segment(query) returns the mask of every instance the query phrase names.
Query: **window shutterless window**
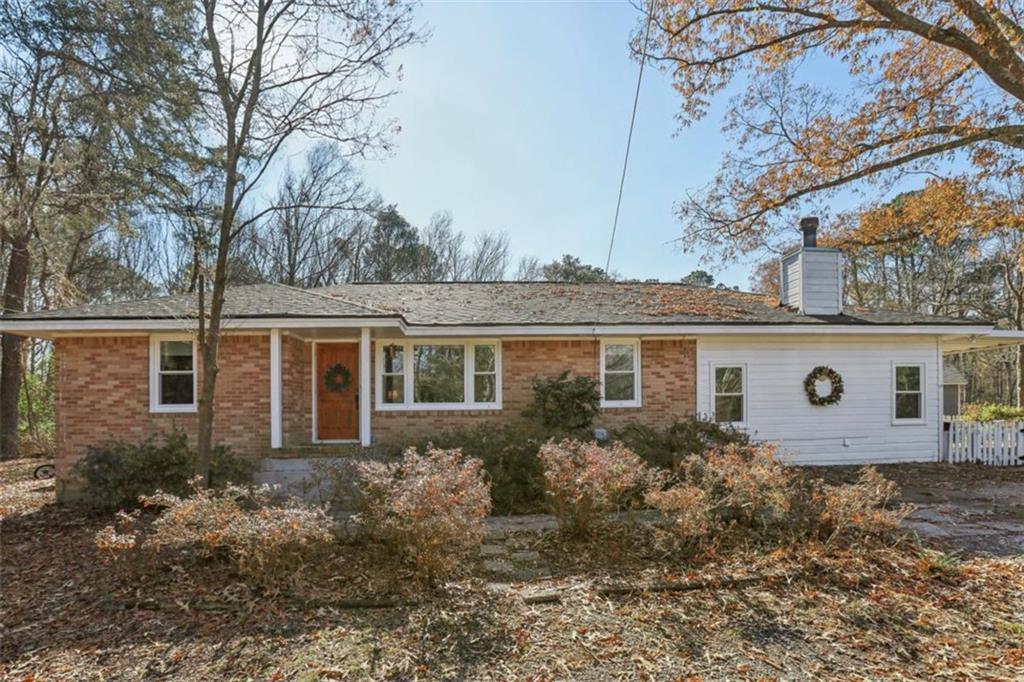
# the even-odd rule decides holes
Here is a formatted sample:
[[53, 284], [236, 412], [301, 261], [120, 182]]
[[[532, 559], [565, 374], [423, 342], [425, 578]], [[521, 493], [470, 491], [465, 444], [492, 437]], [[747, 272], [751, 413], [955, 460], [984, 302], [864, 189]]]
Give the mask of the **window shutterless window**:
[[500, 409], [500, 347], [498, 341], [488, 340], [459, 341], [441, 340], [405, 340], [392, 343], [380, 343], [377, 353], [377, 410], [444, 409]]
[[188, 336], [173, 336], [155, 335], [151, 337], [150, 354], [150, 409], [155, 412], [188, 412], [196, 410], [196, 379], [195, 362], [196, 350], [194, 340]]
[[923, 365], [894, 365], [893, 371], [894, 399], [894, 420], [923, 420], [924, 416], [923, 383]]
[[382, 402], [389, 404], [404, 404], [405, 400], [404, 357], [404, 346], [391, 344], [383, 347], [380, 364], [382, 377], [380, 391], [380, 398]]
[[601, 407], [639, 407], [641, 403], [640, 356], [640, 340], [602, 340], [600, 345], [601, 359], [600, 367], [601, 377]]
[[714, 385], [714, 417], [716, 422], [725, 423], [745, 423], [745, 366], [712, 366], [712, 378]]

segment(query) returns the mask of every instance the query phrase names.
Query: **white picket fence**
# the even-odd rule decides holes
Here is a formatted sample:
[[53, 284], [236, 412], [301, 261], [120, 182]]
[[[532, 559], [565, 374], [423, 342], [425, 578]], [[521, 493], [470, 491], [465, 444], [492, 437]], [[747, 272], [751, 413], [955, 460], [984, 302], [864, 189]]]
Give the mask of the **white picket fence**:
[[1024, 466], [1024, 421], [1000, 421], [982, 422], [954, 419], [949, 422], [949, 428], [945, 433], [945, 461], [952, 463], [963, 463], [967, 462], [997, 466]]

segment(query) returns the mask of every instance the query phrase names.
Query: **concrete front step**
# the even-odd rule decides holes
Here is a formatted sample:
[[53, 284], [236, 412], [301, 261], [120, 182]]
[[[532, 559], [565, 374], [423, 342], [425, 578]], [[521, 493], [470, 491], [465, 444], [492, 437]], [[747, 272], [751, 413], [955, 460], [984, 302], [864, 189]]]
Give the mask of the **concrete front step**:
[[297, 497], [316, 504], [329, 503], [332, 507], [340, 509], [353, 508], [346, 505], [356, 498], [357, 492], [356, 488], [357, 474], [354, 466], [359, 462], [382, 457], [371, 452], [363, 451], [359, 457], [344, 456], [292, 457], [270, 457], [262, 459], [254, 478], [254, 483], [274, 485], [283, 496]]
[[311, 459], [339, 457], [356, 457], [365, 456], [369, 453], [375, 455], [384, 454], [384, 448], [374, 445], [364, 447], [356, 443], [325, 443], [321, 444], [305, 443], [300, 443], [276, 449], [267, 449], [264, 456], [270, 459], [286, 459], [307, 458]]

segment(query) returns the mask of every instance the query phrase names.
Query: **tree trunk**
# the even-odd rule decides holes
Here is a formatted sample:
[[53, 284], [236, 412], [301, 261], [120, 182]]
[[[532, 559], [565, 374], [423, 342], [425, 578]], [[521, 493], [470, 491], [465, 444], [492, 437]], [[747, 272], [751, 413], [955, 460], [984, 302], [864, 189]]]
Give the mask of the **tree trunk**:
[[204, 311], [200, 305], [200, 347], [203, 361], [202, 380], [198, 410], [198, 437], [195, 474], [200, 477], [200, 485], [209, 485], [213, 443], [213, 430], [215, 414], [214, 401], [216, 380], [219, 371], [218, 356], [221, 327], [221, 318], [226, 289], [227, 273], [227, 262], [234, 222], [237, 178], [233, 162], [225, 183], [224, 198], [219, 234], [218, 249], [208, 318], [204, 318]]
[[[3, 334], [0, 343], [2, 354], [0, 361], [0, 458], [7, 459], [17, 457], [19, 453], [18, 425], [19, 421], [19, 395], [24, 372], [22, 352], [23, 338], [12, 334]], [[27, 229], [13, 239], [8, 262], [8, 270], [3, 293], [3, 315], [23, 311], [30, 270], [29, 234]]]

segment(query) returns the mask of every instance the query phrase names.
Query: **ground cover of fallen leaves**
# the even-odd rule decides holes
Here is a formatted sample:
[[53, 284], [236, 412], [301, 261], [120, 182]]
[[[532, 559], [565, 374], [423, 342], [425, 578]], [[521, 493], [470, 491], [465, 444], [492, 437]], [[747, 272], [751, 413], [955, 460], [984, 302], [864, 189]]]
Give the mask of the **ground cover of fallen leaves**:
[[[687, 564], [667, 560], [622, 533], [594, 552], [547, 535], [512, 540], [539, 549], [553, 567], [553, 578], [495, 589], [479, 571], [431, 592], [403, 587], [403, 576], [362, 557], [336, 557], [328, 572], [303, 588], [261, 592], [237, 579], [223, 565], [122, 567], [104, 562], [92, 538], [110, 519], [89, 517], [54, 505], [52, 482], [31, 481], [32, 460], [0, 463], [0, 676], [4, 680], [209, 680], [482, 679], [522, 680], [691, 679], [1024, 679], [1024, 563], [1021, 558], [951, 557], [906, 540], [828, 550], [816, 545], [761, 551], [754, 547], [707, 553]], [[543, 589], [559, 589], [560, 600], [529, 605], [523, 600]], [[687, 584], [697, 580], [707, 583], [705, 589], [651, 592], [643, 587]], [[389, 608], [350, 608], [355, 597], [382, 600]], [[611, 595], [599, 589], [608, 585], [637, 589]], [[753, 580], [725, 587], [724, 580], [747, 577]]]

